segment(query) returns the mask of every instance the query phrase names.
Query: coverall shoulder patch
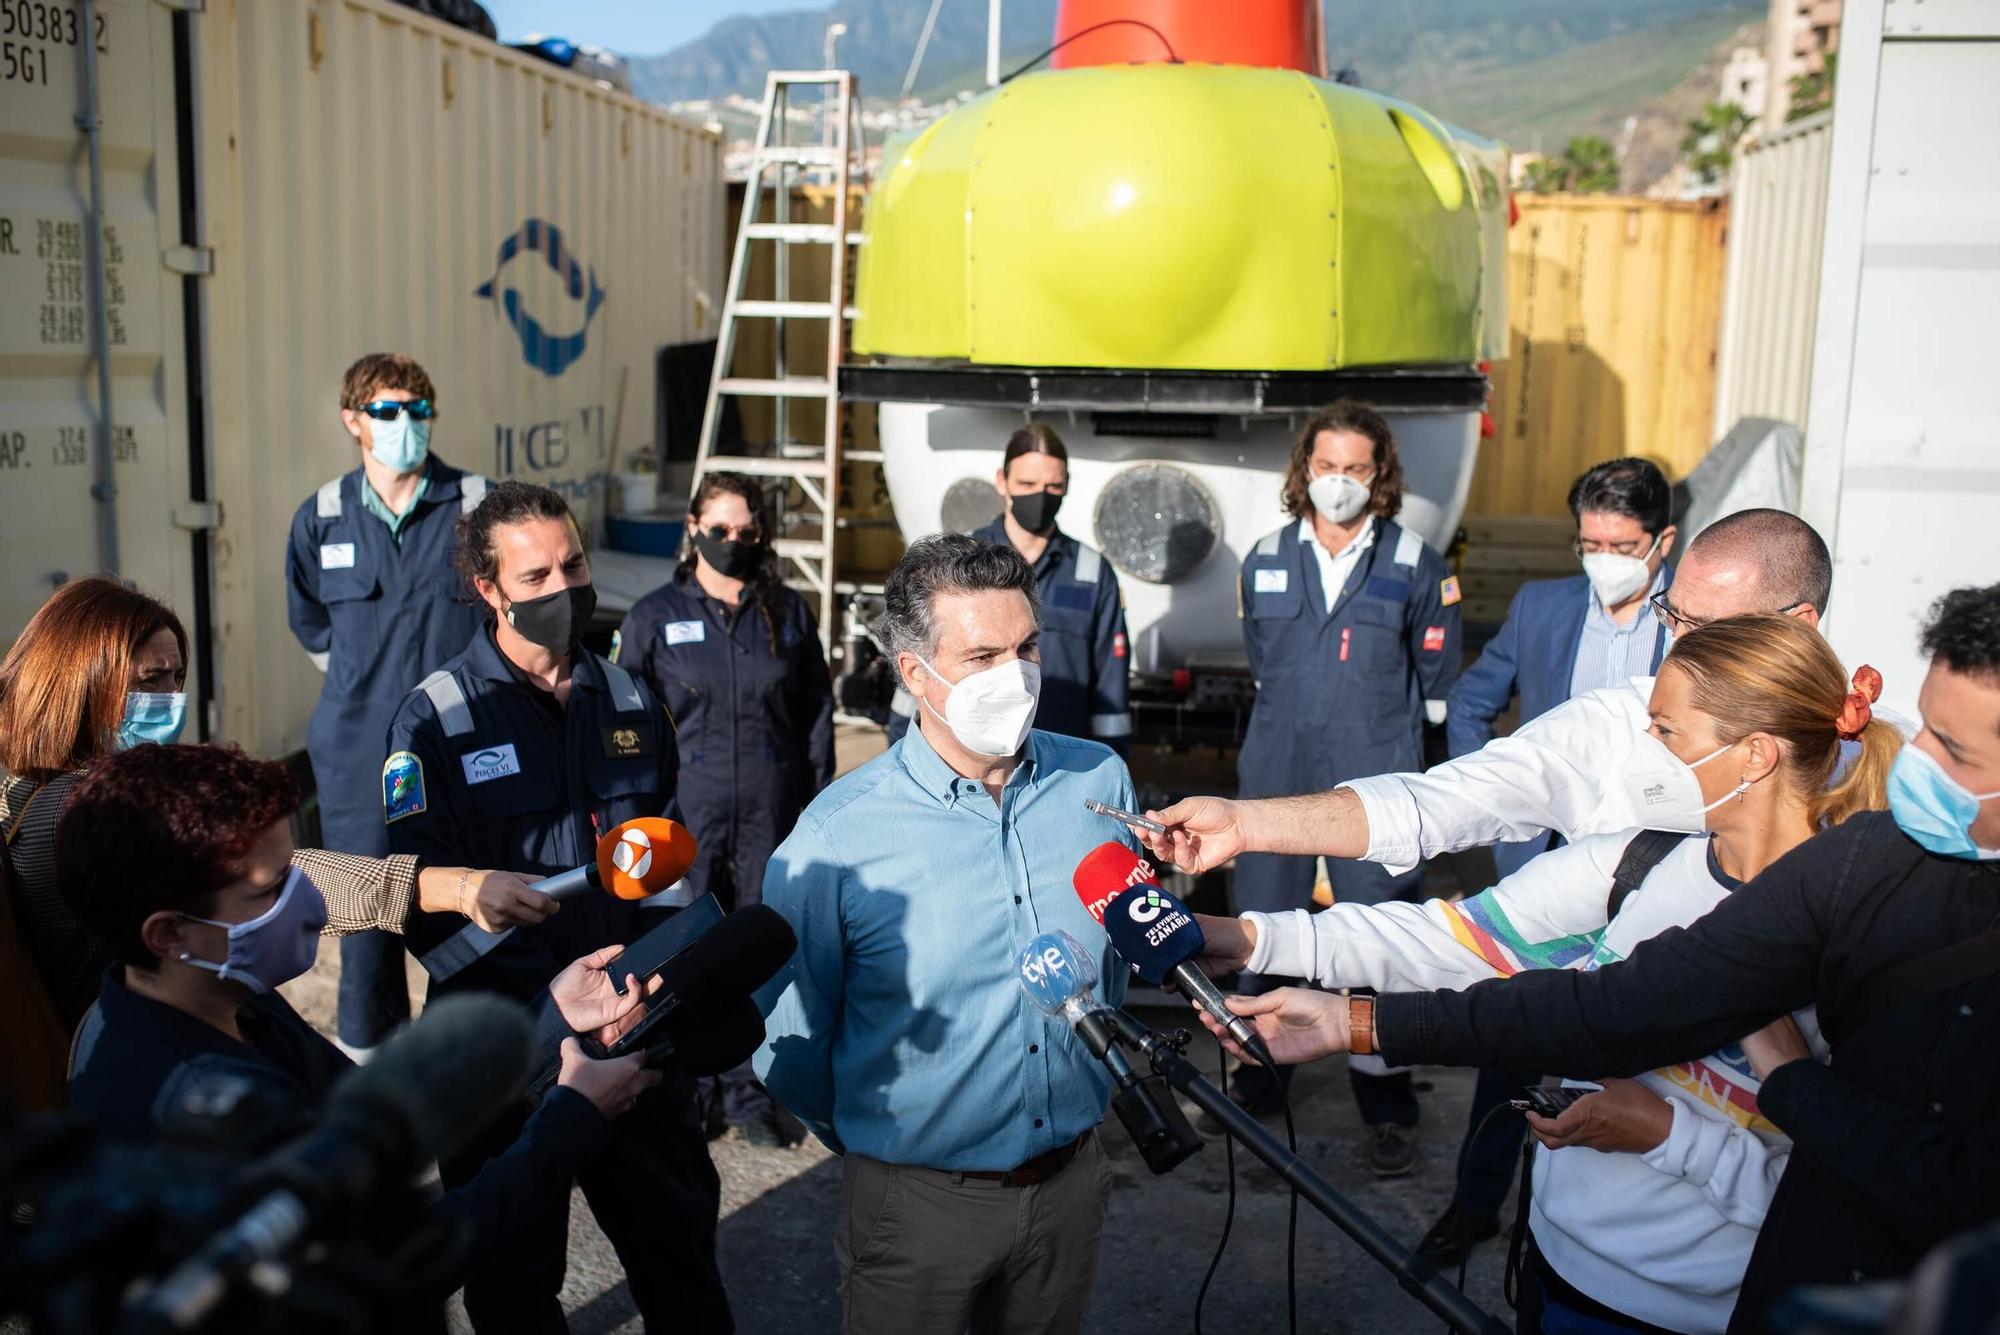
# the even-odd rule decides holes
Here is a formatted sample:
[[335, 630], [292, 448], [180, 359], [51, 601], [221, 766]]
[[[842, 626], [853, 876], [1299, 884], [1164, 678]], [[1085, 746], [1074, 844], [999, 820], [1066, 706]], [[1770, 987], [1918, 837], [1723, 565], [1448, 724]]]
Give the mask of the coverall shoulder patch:
[[393, 823], [403, 818], [424, 812], [427, 808], [423, 767], [420, 758], [408, 751], [398, 751], [387, 757], [382, 774], [383, 802], [385, 823]]
[[1440, 582], [1440, 600], [1442, 605], [1447, 606], [1455, 605], [1461, 601], [1461, 594], [1459, 580], [1456, 575], [1444, 577]]
[[1287, 591], [1289, 571], [1283, 568], [1261, 568], [1253, 571], [1253, 591], [1258, 594], [1271, 593], [1283, 593]]
[[666, 644], [670, 646], [686, 643], [704, 642], [705, 638], [706, 624], [699, 620], [666, 622], [661, 629]]
[[653, 755], [655, 750], [649, 730], [626, 726], [600, 728], [603, 751], [606, 758], [618, 759]]

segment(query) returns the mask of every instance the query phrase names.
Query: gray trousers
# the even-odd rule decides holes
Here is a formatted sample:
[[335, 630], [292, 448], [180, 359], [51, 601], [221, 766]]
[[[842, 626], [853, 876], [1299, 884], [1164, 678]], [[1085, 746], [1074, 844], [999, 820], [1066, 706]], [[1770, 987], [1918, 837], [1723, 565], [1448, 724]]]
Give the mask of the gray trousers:
[[927, 1169], [889, 1165], [850, 1154], [844, 1158], [841, 1212], [835, 1238], [845, 1335], [1033, 1335], [1074, 1335], [1080, 1328], [1096, 1271], [1110, 1182], [1109, 1163], [1094, 1132], [1063, 1171], [1040, 1185], [1019, 1188]]

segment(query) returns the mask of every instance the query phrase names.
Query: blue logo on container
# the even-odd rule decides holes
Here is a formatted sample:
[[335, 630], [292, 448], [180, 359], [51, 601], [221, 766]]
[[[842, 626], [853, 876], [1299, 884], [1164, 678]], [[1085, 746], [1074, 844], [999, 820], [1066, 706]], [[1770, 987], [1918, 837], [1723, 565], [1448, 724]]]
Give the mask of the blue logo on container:
[[[477, 289], [476, 296], [494, 301], [520, 340], [526, 363], [552, 377], [561, 374], [584, 354], [590, 322], [606, 297], [591, 267], [587, 272], [568, 249], [558, 228], [540, 219], [530, 219], [500, 244], [493, 277]], [[519, 285], [518, 268], [507, 278], [510, 262], [523, 255], [539, 256], [573, 306], [573, 312], [563, 323], [577, 323], [572, 332], [555, 333], [545, 323], [559, 318], [553, 310], [533, 315]], [[547, 292], [547, 284], [532, 284], [537, 292]]]

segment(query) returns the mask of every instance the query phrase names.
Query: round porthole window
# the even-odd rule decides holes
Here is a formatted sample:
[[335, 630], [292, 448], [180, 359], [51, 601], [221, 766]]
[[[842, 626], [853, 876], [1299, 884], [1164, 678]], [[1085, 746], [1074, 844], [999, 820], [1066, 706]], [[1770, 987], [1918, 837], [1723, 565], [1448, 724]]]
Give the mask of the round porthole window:
[[1189, 575], [1207, 559], [1219, 541], [1219, 512], [1211, 493], [1192, 473], [1171, 464], [1151, 463], [1135, 465], [1116, 476], [1101, 492], [1093, 516], [1098, 546], [1120, 571], [1144, 582], [1169, 585]]
[[940, 520], [943, 531], [969, 534], [990, 524], [1000, 517], [1003, 505], [991, 479], [983, 478], [963, 478], [951, 484], [942, 499]]

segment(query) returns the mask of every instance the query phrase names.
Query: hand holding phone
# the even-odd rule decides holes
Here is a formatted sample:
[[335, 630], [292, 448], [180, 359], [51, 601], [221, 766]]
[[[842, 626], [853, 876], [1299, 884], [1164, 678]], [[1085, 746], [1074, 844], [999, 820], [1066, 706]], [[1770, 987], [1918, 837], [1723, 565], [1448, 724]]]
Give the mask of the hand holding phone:
[[1593, 1088], [1569, 1086], [1553, 1087], [1536, 1085], [1527, 1087], [1523, 1092], [1523, 1097], [1510, 1100], [1510, 1106], [1520, 1111], [1533, 1112], [1545, 1118], [1555, 1119], [1571, 1104], [1584, 1097], [1601, 1091]]

